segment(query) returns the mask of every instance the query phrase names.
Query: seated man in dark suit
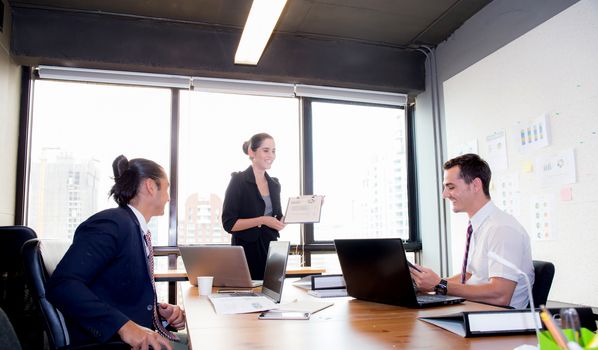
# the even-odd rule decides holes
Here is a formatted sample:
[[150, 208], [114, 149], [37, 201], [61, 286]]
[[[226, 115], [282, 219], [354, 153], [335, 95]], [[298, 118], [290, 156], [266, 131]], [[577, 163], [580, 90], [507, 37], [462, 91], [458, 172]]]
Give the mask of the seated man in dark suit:
[[135, 349], [146, 349], [150, 346], [154, 349], [180, 347], [181, 339], [166, 329], [166, 324], [179, 330], [185, 327], [185, 313], [179, 306], [157, 302], [153, 277], [153, 251], [150, 234], [147, 225], [152, 216], [163, 215], [165, 204], [169, 201], [168, 180], [162, 167], [150, 160], [136, 159], [129, 161], [123, 156], [119, 156], [113, 163], [115, 183], [110, 192], [119, 206], [99, 212], [82, 223], [77, 229], [71, 246], [49, 280], [47, 297], [64, 315], [72, 345], [121, 339]]

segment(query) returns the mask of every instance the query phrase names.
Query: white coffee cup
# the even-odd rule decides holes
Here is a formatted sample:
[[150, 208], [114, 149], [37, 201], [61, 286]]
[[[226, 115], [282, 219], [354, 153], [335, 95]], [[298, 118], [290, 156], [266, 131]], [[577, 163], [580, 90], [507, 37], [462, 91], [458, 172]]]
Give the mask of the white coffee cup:
[[213, 280], [213, 276], [198, 276], [197, 279], [198, 287], [199, 291], [199, 295], [210, 295], [212, 290]]

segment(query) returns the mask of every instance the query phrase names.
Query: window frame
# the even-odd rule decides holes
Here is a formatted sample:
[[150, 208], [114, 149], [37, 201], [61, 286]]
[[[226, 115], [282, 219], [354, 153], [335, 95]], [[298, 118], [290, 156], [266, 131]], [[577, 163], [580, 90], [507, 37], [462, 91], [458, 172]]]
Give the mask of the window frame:
[[[409, 238], [405, 243], [406, 251], [418, 253], [422, 249], [421, 236], [418, 225], [417, 212], [417, 182], [415, 162], [414, 135], [414, 104], [406, 104], [402, 106], [313, 97], [295, 96], [299, 99], [300, 137], [300, 158], [301, 180], [300, 189], [303, 194], [313, 194], [313, 184], [312, 103], [319, 102], [373, 106], [404, 109], [406, 121], [407, 175], [407, 187], [409, 222]], [[26, 225], [27, 199], [27, 194], [29, 183], [31, 140], [33, 79], [42, 79], [35, 76], [35, 71], [30, 67], [22, 67], [21, 88], [19, 138], [19, 152], [17, 160], [17, 174], [15, 204], [15, 224]], [[178, 255], [177, 240], [178, 213], [177, 209], [178, 189], [179, 142], [180, 100], [180, 87], [170, 87], [171, 93], [171, 109], [170, 168], [171, 180], [168, 226], [168, 246], [155, 246], [155, 252], [157, 256], [168, 256], [169, 268], [176, 268], [176, 260]], [[333, 241], [315, 241], [314, 236], [314, 224], [304, 224], [300, 233], [301, 244], [292, 246], [292, 251], [298, 251], [304, 255], [303, 264], [307, 266], [311, 266], [311, 252], [335, 252]]]
[[[313, 144], [312, 123], [313, 119], [312, 110], [312, 103], [317, 102], [332, 103], [348, 105], [369, 106], [404, 109], [405, 113], [406, 127], [407, 181], [408, 211], [409, 217], [409, 238], [404, 244], [406, 251], [418, 253], [421, 249], [422, 245], [417, 223], [416, 208], [417, 189], [414, 163], [415, 153], [413, 140], [414, 130], [413, 120], [414, 112], [413, 107], [403, 106], [386, 105], [377, 103], [370, 103], [350, 101], [334, 100], [322, 98], [308, 97], [301, 97], [302, 141], [303, 145], [302, 150], [302, 194], [314, 194], [313, 185]], [[315, 240], [314, 231], [314, 224], [304, 224], [303, 229], [302, 236], [305, 240], [302, 246], [304, 253], [304, 262], [306, 266], [311, 266], [311, 253], [335, 252], [334, 241], [321, 241]]]

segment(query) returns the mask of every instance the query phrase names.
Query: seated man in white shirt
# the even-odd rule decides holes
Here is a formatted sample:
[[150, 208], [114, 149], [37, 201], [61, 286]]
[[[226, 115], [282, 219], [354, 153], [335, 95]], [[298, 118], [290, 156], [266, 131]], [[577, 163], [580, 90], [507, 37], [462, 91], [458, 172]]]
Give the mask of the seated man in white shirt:
[[488, 252], [493, 252], [511, 262], [528, 275], [533, 286], [534, 275], [529, 236], [525, 230], [514, 217], [497, 208], [490, 199], [489, 188], [491, 172], [487, 163], [476, 154], [466, 154], [447, 161], [444, 165], [444, 183], [443, 198], [451, 201], [454, 212], [466, 212], [470, 220], [470, 226], [467, 231], [470, 240], [466, 240], [466, 245], [462, 272], [445, 280], [430, 269], [416, 265], [419, 271], [411, 267], [412, 277], [419, 290], [425, 292], [434, 291], [438, 294], [447, 294], [463, 297], [469, 300], [517, 308], [526, 308], [529, 300], [524, 277], [510, 268], [488, 258]]

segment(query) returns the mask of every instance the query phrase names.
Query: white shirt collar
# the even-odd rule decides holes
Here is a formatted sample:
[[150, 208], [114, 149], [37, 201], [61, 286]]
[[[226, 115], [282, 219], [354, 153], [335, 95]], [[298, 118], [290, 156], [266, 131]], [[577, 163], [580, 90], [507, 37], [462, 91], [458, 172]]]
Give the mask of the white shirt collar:
[[139, 210], [129, 204], [128, 203], [128, 207], [132, 210], [139, 222], [140, 226], [142, 232], [140, 233], [145, 234], [148, 230], [148, 225], [144, 217], [140, 212]]
[[474, 232], [478, 230], [478, 228], [482, 225], [485, 220], [496, 208], [492, 201], [488, 201], [485, 205], [476, 212], [470, 219], [471, 224]]

